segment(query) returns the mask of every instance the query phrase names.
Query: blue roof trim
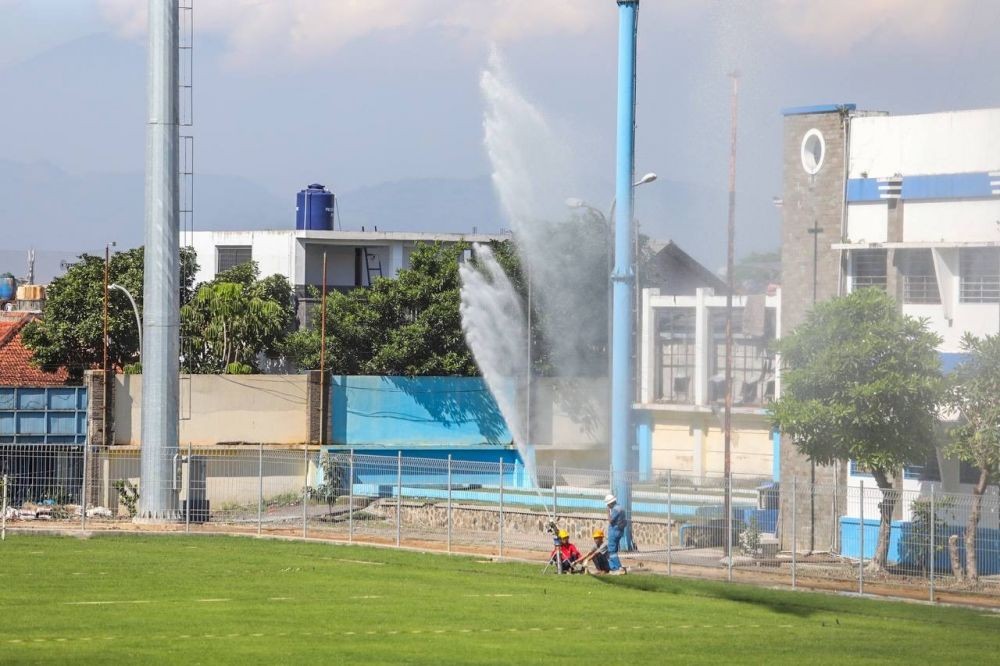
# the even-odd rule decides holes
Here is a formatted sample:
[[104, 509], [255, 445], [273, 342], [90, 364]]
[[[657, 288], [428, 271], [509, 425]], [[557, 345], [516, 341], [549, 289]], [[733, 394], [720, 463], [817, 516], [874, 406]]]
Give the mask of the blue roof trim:
[[977, 173], [944, 174], [934, 175], [910, 176], [904, 177], [902, 187], [902, 199], [943, 199], [966, 198], [987, 198], [992, 196], [992, 191], [989, 174], [985, 172]]
[[[988, 198], [995, 196], [991, 182], [993, 180], [988, 172], [902, 176], [901, 200], [967, 199]], [[850, 203], [882, 201], [878, 178], [853, 178], [848, 180], [847, 189], [847, 201]]]
[[845, 111], [854, 111], [856, 108], [856, 104], [850, 103], [848, 104], [827, 104], [807, 106], [789, 107], [783, 108], [780, 113], [784, 116], [831, 113], [835, 113]]
[[881, 201], [877, 178], [853, 178], [848, 180], [847, 189], [847, 199], [848, 203], [859, 202]]

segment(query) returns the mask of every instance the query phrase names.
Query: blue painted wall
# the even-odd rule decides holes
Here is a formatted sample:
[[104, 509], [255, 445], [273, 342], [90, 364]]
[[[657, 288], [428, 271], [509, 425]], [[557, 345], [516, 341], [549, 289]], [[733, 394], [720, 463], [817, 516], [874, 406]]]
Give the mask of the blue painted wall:
[[330, 441], [334, 446], [359, 449], [372, 448], [411, 450], [425, 448], [497, 447], [511, 444], [512, 437], [492, 395], [482, 379], [473, 377], [428, 377], [344, 376], [332, 377], [330, 391]]
[[87, 389], [83, 387], [61, 387], [0, 387], [0, 443], [33, 444], [59, 444], [64, 445], [85, 444], [87, 434]]

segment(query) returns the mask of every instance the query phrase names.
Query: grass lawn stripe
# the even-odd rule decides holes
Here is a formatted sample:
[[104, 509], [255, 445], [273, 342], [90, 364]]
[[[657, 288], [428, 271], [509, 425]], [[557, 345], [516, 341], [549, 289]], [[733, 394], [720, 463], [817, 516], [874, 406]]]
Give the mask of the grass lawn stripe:
[[[19, 535], [0, 545], [4, 571], [0, 661], [93, 663], [125, 658], [136, 663], [183, 661], [194, 663], [323, 663], [351, 661], [370, 663], [520, 663], [551, 660], [557, 663], [605, 662], [764, 663], [902, 663], [991, 663], [1000, 645], [995, 616], [974, 610], [785, 591], [643, 575], [608, 578], [541, 575], [542, 564], [501, 563], [486, 569], [474, 559], [352, 546], [258, 540], [237, 537], [121, 536], [78, 539]], [[109, 575], [71, 575], [82, 571]]]

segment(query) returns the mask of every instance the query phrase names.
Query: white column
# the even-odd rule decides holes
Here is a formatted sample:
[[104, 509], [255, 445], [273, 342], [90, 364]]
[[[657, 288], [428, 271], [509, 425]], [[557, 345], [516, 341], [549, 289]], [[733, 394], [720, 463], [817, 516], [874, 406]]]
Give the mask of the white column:
[[653, 402], [653, 396], [655, 384], [655, 370], [657, 365], [655, 337], [655, 313], [652, 303], [653, 297], [659, 296], [659, 289], [653, 288], [648, 288], [642, 290], [642, 307], [640, 357], [640, 402], [645, 404]]
[[390, 256], [389, 267], [390, 269], [388, 277], [395, 277], [404, 267], [404, 250], [402, 241], [398, 241], [393, 243], [389, 246]]
[[710, 324], [706, 302], [706, 289], [699, 287], [696, 291], [696, 332], [694, 385], [694, 401], [696, 405], [706, 405], [708, 401], [708, 375], [709, 371], [708, 354], [710, 349], [709, 342]]

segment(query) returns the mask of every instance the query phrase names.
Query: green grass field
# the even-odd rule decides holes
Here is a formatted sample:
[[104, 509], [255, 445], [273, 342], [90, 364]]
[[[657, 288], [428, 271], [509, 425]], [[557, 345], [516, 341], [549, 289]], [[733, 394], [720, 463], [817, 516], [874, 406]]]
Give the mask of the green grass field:
[[15, 535], [0, 545], [0, 662], [205, 663], [523, 663], [552, 662], [585, 664], [620, 663], [978, 663], [997, 662], [1000, 645], [1000, 616], [981, 611], [783, 591], [643, 575], [603, 577], [541, 575], [542, 566], [370, 548], [232, 537], [110, 536], [81, 539]]

